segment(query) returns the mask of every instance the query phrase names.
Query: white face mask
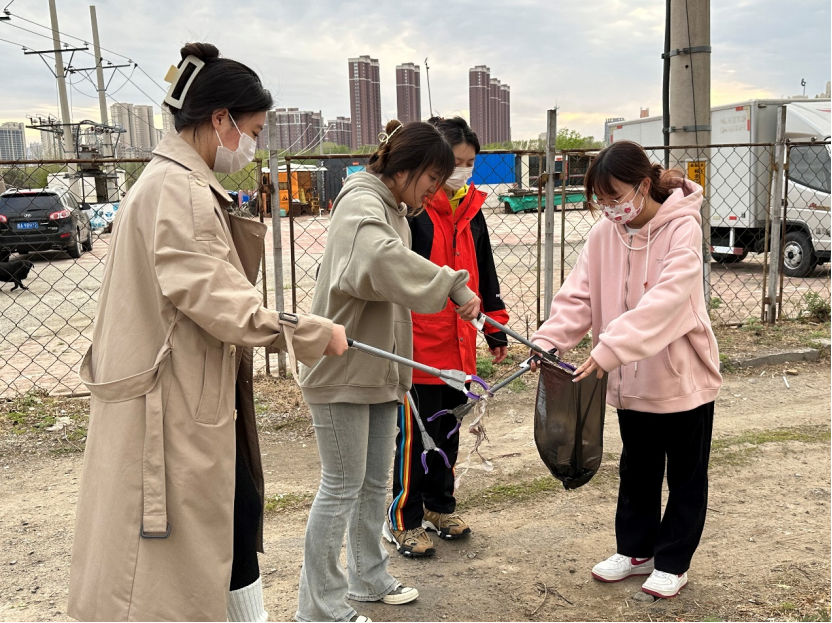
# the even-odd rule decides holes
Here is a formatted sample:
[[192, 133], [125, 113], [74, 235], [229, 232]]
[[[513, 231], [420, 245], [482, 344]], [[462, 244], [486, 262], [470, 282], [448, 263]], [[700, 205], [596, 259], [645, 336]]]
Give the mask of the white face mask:
[[222, 141], [217, 131], [216, 131], [220, 144], [217, 148], [213, 170], [214, 172], [230, 174], [241, 170], [253, 160], [256, 152], [256, 143], [254, 139], [248, 135], [241, 132], [238, 127], [235, 121], [229, 115], [229, 117], [240, 135], [239, 145], [234, 152], [222, 145]]
[[444, 185], [452, 191], [457, 191], [464, 186], [467, 181], [471, 178], [473, 171], [473, 167], [455, 167], [453, 174], [447, 179]]

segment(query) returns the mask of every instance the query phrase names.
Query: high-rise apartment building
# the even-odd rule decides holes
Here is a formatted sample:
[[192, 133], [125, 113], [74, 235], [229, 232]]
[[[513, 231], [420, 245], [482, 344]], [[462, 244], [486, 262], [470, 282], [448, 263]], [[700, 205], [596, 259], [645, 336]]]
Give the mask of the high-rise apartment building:
[[[60, 159], [64, 158], [62, 140], [62, 134], [41, 130], [40, 132], [41, 146], [42, 144], [41, 154], [43, 159]], [[57, 120], [56, 123], [60, 124], [61, 120]]]
[[398, 120], [405, 124], [414, 121], [421, 121], [420, 70], [420, 66], [413, 63], [404, 63], [396, 67], [397, 114]]
[[500, 95], [500, 136], [502, 137], [501, 141], [511, 141], [510, 118], [510, 86], [506, 84], [501, 84]]
[[374, 145], [378, 143], [378, 136], [383, 130], [381, 119], [379, 61], [366, 55], [348, 60], [352, 127], [352, 148], [359, 148], [365, 145]]
[[119, 125], [125, 129], [125, 133], [120, 135], [117, 146], [117, 155], [122, 156], [148, 156], [158, 143], [158, 134], [155, 126], [154, 111], [153, 107], [148, 105], [118, 104], [113, 104], [110, 109], [111, 123], [115, 125]]
[[477, 135], [482, 146], [489, 143], [490, 133], [488, 125], [489, 94], [490, 82], [490, 69], [484, 65], [479, 65], [469, 70], [469, 96], [470, 124], [472, 129]]
[[490, 68], [484, 65], [474, 66], [469, 71], [469, 103], [471, 127], [477, 135], [482, 145], [498, 142], [511, 141], [510, 120], [510, 87], [490, 75]]
[[175, 123], [173, 115], [165, 108], [163, 106], [162, 111], [163, 130], [163, 135], [171, 132], [175, 132]]
[[327, 121], [327, 128], [324, 141], [338, 145], [353, 147], [352, 140], [352, 123], [350, 118], [340, 116], [333, 120]]
[[0, 125], [0, 160], [22, 160], [26, 158], [25, 125], [20, 122], [7, 122]]
[[322, 139], [324, 125], [323, 118], [320, 112], [302, 111], [297, 108], [277, 108], [276, 113], [277, 130], [276, 135], [278, 139], [277, 145], [270, 146], [271, 149], [284, 150], [294, 153], [317, 146]]

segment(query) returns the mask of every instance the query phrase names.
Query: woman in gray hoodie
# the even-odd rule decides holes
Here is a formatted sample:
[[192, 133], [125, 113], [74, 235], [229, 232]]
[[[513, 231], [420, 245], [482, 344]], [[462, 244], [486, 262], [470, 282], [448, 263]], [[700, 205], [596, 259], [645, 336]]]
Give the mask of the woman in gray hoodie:
[[[385, 494], [394, 451], [397, 406], [411, 386], [411, 369], [355, 350], [339, 358], [325, 358], [312, 367], [302, 367], [300, 377], [304, 398], [311, 409], [322, 466], [321, 483], [308, 519], [299, 589], [298, 621], [367, 621], [346, 601], [379, 601], [389, 604], [405, 604], [419, 597], [417, 589], [403, 586], [387, 572], [388, 554], [379, 541], [385, 516]], [[350, 338], [408, 358], [413, 357], [411, 311], [430, 315], [444, 308], [449, 297], [459, 306], [458, 312], [465, 320], [476, 317], [481, 300], [467, 286], [469, 273], [439, 266], [411, 251], [410, 231], [406, 218], [409, 206], [422, 206], [452, 173], [455, 164], [452, 148], [436, 129], [427, 123], [391, 121], [380, 137], [380, 145], [365, 171], [350, 175], [335, 202], [311, 311], [344, 325]], [[347, 571], [342, 568], [339, 558], [345, 531], [347, 535]]]

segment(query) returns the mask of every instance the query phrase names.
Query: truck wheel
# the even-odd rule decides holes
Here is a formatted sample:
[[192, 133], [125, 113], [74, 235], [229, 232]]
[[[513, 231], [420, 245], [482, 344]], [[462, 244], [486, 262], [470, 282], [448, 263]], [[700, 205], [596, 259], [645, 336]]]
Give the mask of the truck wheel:
[[721, 264], [731, 264], [738, 263], [744, 260], [748, 256], [748, 251], [744, 251], [741, 255], [718, 253], [712, 253], [711, 256], [713, 260]]
[[512, 213], [512, 209], [509, 203], [510, 202], [504, 202], [504, 209], [505, 213], [510, 214]]
[[785, 275], [791, 277], [805, 277], [813, 270], [815, 263], [815, 256], [811, 241], [807, 235], [801, 231], [791, 231], [786, 234], [785, 239], [783, 253], [783, 267]]

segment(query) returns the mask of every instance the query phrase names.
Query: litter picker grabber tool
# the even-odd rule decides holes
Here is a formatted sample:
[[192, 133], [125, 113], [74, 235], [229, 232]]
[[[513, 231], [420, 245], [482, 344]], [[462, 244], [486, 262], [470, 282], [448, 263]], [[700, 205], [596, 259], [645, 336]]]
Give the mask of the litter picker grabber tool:
[[[448, 439], [459, 429], [464, 418], [484, 395], [493, 396], [495, 392], [504, 387], [529, 370], [531, 358], [521, 364], [520, 369], [493, 387], [489, 386], [484, 380], [475, 375], [467, 375], [461, 370], [441, 370], [362, 343], [348, 338], [347, 342], [350, 347], [368, 354], [386, 359], [424, 372], [439, 378], [449, 386], [464, 393], [470, 400], [452, 410], [443, 410], [427, 418], [431, 422], [441, 416], [449, 413], [454, 415], [458, 422], [448, 435]], [[465, 384], [473, 383], [479, 385], [484, 391], [479, 394], [470, 390]], [[423, 429], [423, 439], [429, 436]], [[416, 417], [421, 429], [423, 428], [421, 421]], [[411, 399], [411, 405], [415, 412], [415, 405]], [[435, 448], [435, 444], [431, 439], [431, 443]]]
[[[480, 395], [471, 401], [464, 403], [451, 410], [442, 410], [429, 417], [427, 421], [431, 422], [442, 415], [451, 414], [456, 418], [457, 422], [456, 426], [448, 433], [447, 438], [450, 439], [459, 429], [464, 418], [473, 408], [478, 402]], [[520, 364], [520, 369], [513, 373], [505, 379], [487, 390], [488, 396], [493, 396], [496, 392], [509, 384], [530, 370], [531, 357]]]
[[422, 364], [400, 356], [347, 338], [348, 346], [357, 350], [413, 368], [439, 378], [449, 386], [466, 394], [468, 398], [475, 400], [479, 399], [479, 394], [472, 392], [466, 387], [466, 383], [474, 383], [479, 385], [487, 392], [489, 388], [486, 382], [476, 375], [467, 375], [461, 370], [443, 370]]
[[546, 350], [539, 346], [524, 338], [518, 333], [485, 315], [484, 313], [480, 313], [476, 319], [471, 321], [474, 326], [479, 330], [483, 330], [485, 324], [488, 324], [528, 347], [542, 358], [549, 361], [567, 371], [574, 372], [577, 368], [563, 360], [555, 354]]
[[413, 415], [421, 434], [423, 449], [421, 457], [421, 461], [425, 474], [428, 474], [427, 457], [428, 452], [434, 451], [441, 455], [448, 469], [453, 469], [446, 454], [442, 449], [437, 447], [431, 436], [427, 432], [421, 419], [415, 404], [409, 391], [406, 394], [406, 399], [410, 405], [411, 411]]

